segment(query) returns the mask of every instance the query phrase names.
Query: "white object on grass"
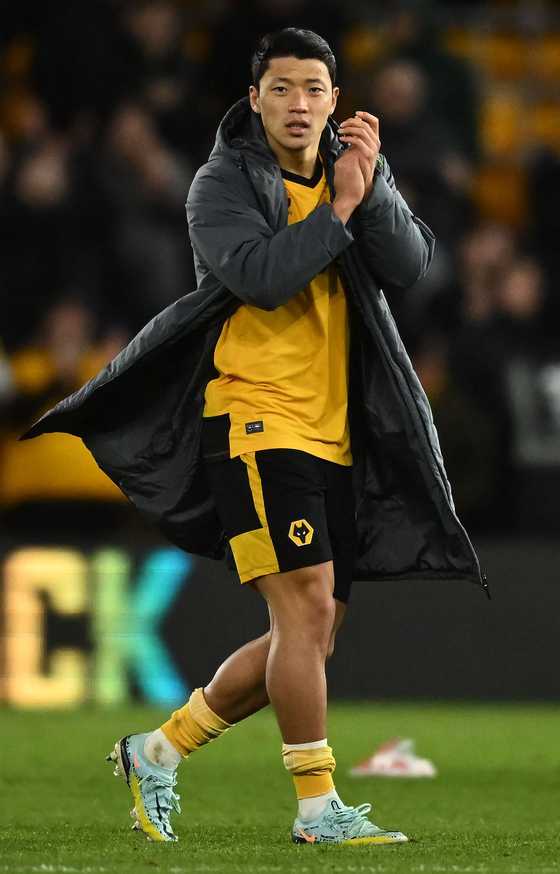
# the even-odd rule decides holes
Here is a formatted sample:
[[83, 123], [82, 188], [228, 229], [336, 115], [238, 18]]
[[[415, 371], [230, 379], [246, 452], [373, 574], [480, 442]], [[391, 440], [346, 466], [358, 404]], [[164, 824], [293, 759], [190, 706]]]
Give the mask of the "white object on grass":
[[373, 754], [371, 758], [353, 767], [348, 772], [350, 776], [374, 776], [415, 778], [424, 777], [436, 777], [437, 771], [432, 761], [416, 756], [414, 749], [414, 742], [410, 739], [403, 739], [397, 738], [384, 744]]

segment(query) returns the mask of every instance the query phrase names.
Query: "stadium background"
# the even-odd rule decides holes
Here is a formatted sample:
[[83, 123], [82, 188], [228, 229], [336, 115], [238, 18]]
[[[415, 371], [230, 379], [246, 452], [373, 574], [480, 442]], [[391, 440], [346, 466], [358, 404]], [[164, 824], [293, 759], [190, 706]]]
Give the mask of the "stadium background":
[[232, 103], [247, 92], [250, 54], [262, 33], [289, 25], [311, 27], [329, 40], [340, 62], [339, 122], [361, 107], [380, 117], [382, 149], [411, 208], [434, 229], [438, 240], [436, 258], [426, 278], [391, 303], [412, 359], [431, 401], [459, 513], [480, 552], [494, 600], [467, 583], [359, 585], [329, 673], [332, 696], [381, 699], [558, 700], [558, 660], [560, 481], [560, 8], [553, 2], [461, 3], [275, 0], [43, 0], [0, 3], [0, 343], [0, 700], [17, 708], [123, 703], [138, 698], [168, 706], [202, 682], [234, 647], [261, 631], [267, 619], [261, 602], [220, 565], [187, 557], [164, 544], [97, 469], [78, 439], [53, 434], [22, 444], [14, 439], [39, 415], [102, 368], [150, 317], [195, 286], [183, 208], [189, 183], [211, 148], [217, 123]]

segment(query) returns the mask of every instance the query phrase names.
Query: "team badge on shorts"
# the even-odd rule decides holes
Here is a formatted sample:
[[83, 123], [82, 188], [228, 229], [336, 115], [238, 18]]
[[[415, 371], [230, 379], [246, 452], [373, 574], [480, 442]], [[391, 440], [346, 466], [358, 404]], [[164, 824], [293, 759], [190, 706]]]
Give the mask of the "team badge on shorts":
[[314, 530], [306, 520], [298, 520], [291, 523], [288, 537], [298, 546], [310, 545], [313, 537]]

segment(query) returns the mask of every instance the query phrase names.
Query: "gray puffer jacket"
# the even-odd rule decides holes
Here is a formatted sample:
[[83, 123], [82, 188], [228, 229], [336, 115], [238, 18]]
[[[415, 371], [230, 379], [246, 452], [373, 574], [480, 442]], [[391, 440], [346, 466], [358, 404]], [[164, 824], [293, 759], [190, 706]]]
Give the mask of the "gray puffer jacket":
[[[187, 212], [199, 287], [158, 314], [98, 376], [51, 410], [25, 434], [23, 440], [50, 431], [65, 431], [81, 437], [101, 467], [169, 540], [192, 553], [221, 558], [227, 546], [201, 461], [200, 436], [206, 384], [214, 377], [213, 354], [225, 320], [244, 302], [272, 311], [301, 290], [334, 259], [339, 258], [351, 313], [350, 418], [359, 537], [356, 580], [463, 579], [483, 583], [473, 547], [456, 516], [428, 402], [402, 344], [381, 288], [407, 288], [426, 272], [435, 244], [430, 230], [412, 214], [398, 192], [386, 161], [379, 157], [371, 197], [362, 204], [345, 227], [328, 204], [320, 205], [306, 220], [288, 226], [288, 204], [280, 169], [265, 137], [260, 118], [252, 113], [247, 97], [235, 105], [222, 121], [210, 159], [198, 172], [188, 195]], [[333, 195], [334, 163], [344, 148], [338, 141], [334, 123], [327, 124], [319, 148]]]

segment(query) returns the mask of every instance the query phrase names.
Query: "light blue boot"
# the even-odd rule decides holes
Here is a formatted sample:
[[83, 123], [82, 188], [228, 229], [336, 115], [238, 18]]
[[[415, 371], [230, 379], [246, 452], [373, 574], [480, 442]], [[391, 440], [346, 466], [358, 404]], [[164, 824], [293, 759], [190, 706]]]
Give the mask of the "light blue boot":
[[135, 820], [133, 828], [143, 831], [151, 841], [178, 841], [177, 836], [173, 833], [169, 820], [171, 809], [180, 812], [179, 797], [172, 791], [176, 783], [175, 771], [151, 763], [144, 754], [144, 743], [149, 734], [130, 735], [117, 742], [113, 751], [106, 759], [115, 763], [114, 775], [124, 777], [134, 797], [134, 807], [130, 814]]
[[297, 843], [338, 843], [346, 845], [395, 843], [400, 842], [405, 842], [409, 839], [401, 832], [384, 830], [374, 825], [366, 818], [366, 814], [371, 810], [371, 804], [363, 804], [355, 808], [341, 805], [333, 798], [321, 814], [311, 820], [296, 819], [294, 825], [292, 833], [292, 842]]

